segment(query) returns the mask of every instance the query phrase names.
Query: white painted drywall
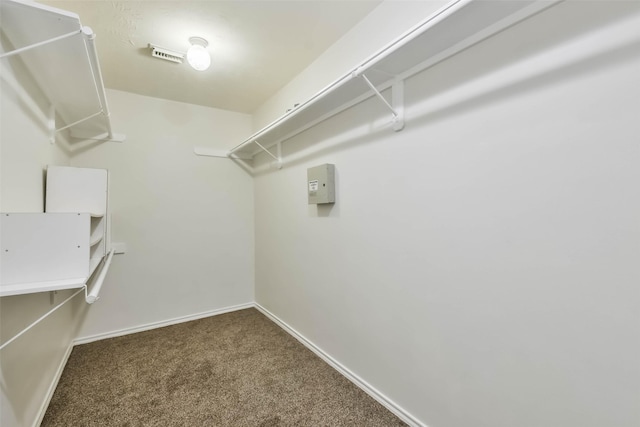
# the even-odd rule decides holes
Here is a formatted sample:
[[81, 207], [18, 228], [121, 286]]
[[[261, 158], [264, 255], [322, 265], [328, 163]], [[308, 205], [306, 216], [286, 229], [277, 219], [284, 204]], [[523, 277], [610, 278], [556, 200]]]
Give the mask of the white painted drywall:
[[107, 94], [110, 106], [114, 131], [128, 136], [124, 143], [104, 143], [73, 154], [71, 166], [105, 168], [110, 171], [110, 208], [112, 215], [112, 242], [126, 242], [127, 252], [114, 258], [98, 302], [91, 305], [78, 337], [84, 338], [213, 310], [253, 301], [254, 278], [253, 181], [251, 176], [229, 159], [196, 156], [193, 152], [194, 145], [226, 149], [250, 133], [250, 116], [238, 113], [147, 97], [108, 89]]
[[410, 1], [387, 0], [383, 2], [365, 18], [327, 50], [301, 73], [262, 105], [253, 114], [253, 127], [255, 132], [281, 116], [295, 104], [303, 102], [331, 83], [352, 70], [391, 41], [403, 34], [427, 16], [447, 4], [449, 0], [432, 0]]
[[[48, 164], [67, 165], [70, 159], [59, 146], [50, 144], [47, 130], [46, 103], [41, 92], [35, 85], [19, 62], [14, 59], [3, 59], [0, 63], [0, 174], [0, 212], [44, 212], [44, 170]], [[32, 426], [36, 422], [48, 395], [49, 389], [65, 359], [66, 353], [74, 336], [77, 319], [73, 303], [59, 310], [36, 327], [0, 351], [0, 425], [8, 427]], [[5, 342], [30, 323], [71, 295], [71, 290], [55, 294], [52, 299], [49, 293], [0, 298], [0, 342]]]
[[[254, 278], [253, 217], [253, 179], [230, 160], [194, 156], [193, 145], [228, 148], [251, 132], [251, 116], [113, 91], [107, 92], [115, 131], [127, 134], [127, 141], [121, 144], [81, 142], [50, 144], [41, 93], [26, 79], [24, 71], [7, 68], [2, 75], [1, 177], [2, 182], [1, 207], [6, 212], [42, 212], [44, 199], [44, 170], [47, 164], [108, 168], [111, 174], [110, 204], [112, 215], [113, 241], [127, 243], [127, 253], [114, 258], [98, 302], [89, 306], [80, 298], [63, 307], [27, 334], [1, 351], [1, 426], [32, 426], [41, 414], [50, 388], [61, 369], [73, 337], [85, 338], [206, 312], [253, 301]], [[3, 343], [45, 312], [71, 295], [72, 291], [57, 293], [51, 302], [49, 293], [0, 298], [1, 338]]]
[[[255, 181], [256, 237], [256, 300], [428, 427], [640, 426], [640, 212], [640, 120], [640, 17], [639, 2], [564, 2], [406, 81], [407, 124], [403, 132], [393, 134], [388, 125], [388, 113], [378, 100], [371, 99], [302, 134], [284, 146], [285, 168], [260, 174]], [[334, 163], [337, 171], [337, 203], [333, 206], [307, 206], [306, 169], [324, 163]]]

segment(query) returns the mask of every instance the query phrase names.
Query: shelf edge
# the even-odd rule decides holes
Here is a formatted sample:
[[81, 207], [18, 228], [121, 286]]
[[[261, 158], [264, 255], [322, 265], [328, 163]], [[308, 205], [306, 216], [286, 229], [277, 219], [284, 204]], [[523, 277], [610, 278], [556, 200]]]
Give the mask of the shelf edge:
[[0, 284], [0, 297], [22, 295], [43, 292], [65, 290], [69, 289], [82, 288], [85, 284], [88, 278], [75, 278], [71, 279], [43, 282], [38, 282], [15, 284]]

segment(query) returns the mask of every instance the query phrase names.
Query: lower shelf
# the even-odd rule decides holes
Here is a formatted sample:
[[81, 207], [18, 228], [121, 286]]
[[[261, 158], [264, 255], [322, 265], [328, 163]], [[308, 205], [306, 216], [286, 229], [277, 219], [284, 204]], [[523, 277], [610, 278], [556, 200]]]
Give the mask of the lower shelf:
[[23, 294], [79, 288], [83, 287], [98, 268], [104, 256], [104, 230], [97, 242], [90, 241], [90, 216], [85, 213], [3, 213], [0, 217], [0, 228], [2, 232], [0, 236], [0, 297]]
[[50, 281], [37, 282], [13, 284], [0, 284], [0, 297], [17, 295], [61, 290], [81, 288], [86, 284], [88, 280], [93, 274], [102, 261], [102, 258], [92, 258], [90, 261], [89, 272], [89, 276], [85, 277]]
[[77, 278], [75, 279], [69, 279], [53, 281], [43, 282], [26, 283], [5, 285], [0, 285], [0, 297], [35, 293], [71, 289], [82, 288], [86, 282], [88, 278]]

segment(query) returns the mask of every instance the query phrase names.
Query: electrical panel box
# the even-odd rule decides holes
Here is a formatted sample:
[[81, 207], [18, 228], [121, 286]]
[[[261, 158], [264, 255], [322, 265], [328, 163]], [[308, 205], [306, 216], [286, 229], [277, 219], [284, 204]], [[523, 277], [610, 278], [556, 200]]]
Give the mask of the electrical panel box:
[[332, 164], [324, 164], [319, 166], [307, 169], [307, 174], [308, 204], [322, 204], [335, 203], [335, 166]]

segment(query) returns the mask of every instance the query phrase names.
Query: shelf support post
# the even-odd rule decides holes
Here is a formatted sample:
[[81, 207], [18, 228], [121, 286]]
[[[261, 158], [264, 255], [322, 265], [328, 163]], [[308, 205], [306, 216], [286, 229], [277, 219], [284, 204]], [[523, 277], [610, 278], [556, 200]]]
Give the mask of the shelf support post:
[[[388, 102], [366, 76], [363, 72], [357, 75], [359, 75], [372, 90], [374, 93], [392, 113], [392, 118], [393, 128], [395, 132], [402, 130], [404, 126], [403, 89], [402, 79], [397, 81], [392, 85], [392, 98], [393, 106]], [[401, 113], [398, 111], [397, 106], [400, 106]]]

